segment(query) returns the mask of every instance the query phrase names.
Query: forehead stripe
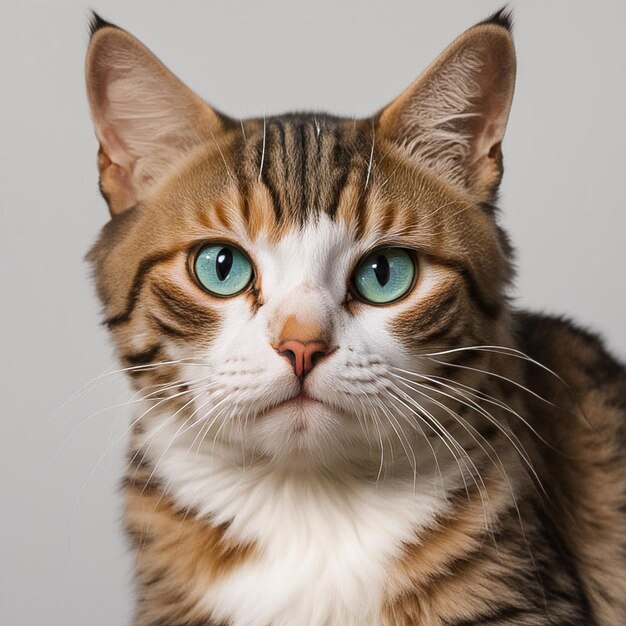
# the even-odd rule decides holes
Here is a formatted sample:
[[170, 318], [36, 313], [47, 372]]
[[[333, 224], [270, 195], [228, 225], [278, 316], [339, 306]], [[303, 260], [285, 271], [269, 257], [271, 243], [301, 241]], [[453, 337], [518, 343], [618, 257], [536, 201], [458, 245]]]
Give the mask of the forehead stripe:
[[[260, 157], [263, 165], [260, 178], [262, 183], [266, 186], [272, 198], [272, 203], [276, 221], [280, 222], [283, 216], [283, 202], [281, 197], [284, 186], [284, 181], [274, 180], [281, 169], [280, 167], [273, 167], [277, 160], [281, 161], [284, 154], [284, 135], [281, 126], [275, 122], [266, 122], [265, 137], [261, 139], [259, 143]], [[278, 141], [275, 140], [278, 133]]]
[[243, 174], [239, 177], [242, 194], [258, 181], [264, 185], [272, 201], [275, 223], [279, 227], [293, 223], [303, 225], [308, 219], [315, 219], [322, 211], [334, 220], [342, 191], [354, 172], [356, 179], [360, 179], [361, 170], [365, 169], [366, 161], [363, 156], [357, 132], [353, 129], [312, 117], [294, 115], [267, 119], [263, 126], [258, 126], [254, 140], [248, 135], [247, 142], [254, 145], [254, 149], [248, 148], [242, 136], [239, 145], [234, 150], [240, 155], [245, 155], [245, 164], [237, 169]]

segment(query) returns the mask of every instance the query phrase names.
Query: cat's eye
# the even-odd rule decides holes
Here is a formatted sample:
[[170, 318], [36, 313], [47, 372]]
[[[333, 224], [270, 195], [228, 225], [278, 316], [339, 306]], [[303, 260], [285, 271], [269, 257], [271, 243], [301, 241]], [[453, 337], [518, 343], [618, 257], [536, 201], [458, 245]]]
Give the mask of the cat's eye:
[[416, 266], [412, 252], [401, 248], [391, 247], [377, 249], [367, 254], [361, 261], [357, 267], [353, 279], [353, 286], [358, 296], [364, 301], [374, 304], [386, 304], [400, 299], [410, 291], [415, 281], [416, 273]]
[[253, 274], [252, 264], [248, 257], [240, 250], [234, 246], [226, 244], [216, 244], [212, 243], [203, 245], [198, 251], [193, 262], [193, 271], [198, 282], [205, 290], [212, 294], [223, 297], [233, 296], [241, 292], [250, 284]]

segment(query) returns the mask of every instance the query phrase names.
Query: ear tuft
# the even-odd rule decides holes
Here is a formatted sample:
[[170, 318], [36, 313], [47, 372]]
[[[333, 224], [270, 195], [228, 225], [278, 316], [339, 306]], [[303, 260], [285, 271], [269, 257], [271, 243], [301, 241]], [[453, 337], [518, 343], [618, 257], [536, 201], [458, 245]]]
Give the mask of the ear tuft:
[[506, 29], [510, 33], [512, 34], [513, 28], [512, 9], [506, 5], [489, 17], [482, 21], [481, 24], [491, 24], [499, 26]]
[[89, 32], [90, 38], [93, 37], [96, 32], [104, 28], [110, 27], [111, 28], [120, 28], [115, 25], [105, 20], [98, 14], [94, 11], [91, 11], [91, 15], [89, 21]]

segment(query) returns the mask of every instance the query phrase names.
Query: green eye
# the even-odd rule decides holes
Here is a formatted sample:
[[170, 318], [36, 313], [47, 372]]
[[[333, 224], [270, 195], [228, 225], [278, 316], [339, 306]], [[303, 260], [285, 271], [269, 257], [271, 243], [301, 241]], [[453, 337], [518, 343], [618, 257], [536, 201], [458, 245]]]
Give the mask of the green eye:
[[247, 256], [236, 247], [224, 244], [207, 244], [202, 247], [196, 255], [193, 267], [197, 280], [208, 292], [220, 296], [230, 296], [238, 294], [248, 286], [253, 275], [252, 265]]
[[406, 294], [412, 287], [416, 272], [415, 264], [412, 256], [406, 249], [389, 247], [375, 250], [363, 258], [356, 270], [354, 277], [354, 287], [363, 300], [376, 304], [384, 304], [397, 300]]

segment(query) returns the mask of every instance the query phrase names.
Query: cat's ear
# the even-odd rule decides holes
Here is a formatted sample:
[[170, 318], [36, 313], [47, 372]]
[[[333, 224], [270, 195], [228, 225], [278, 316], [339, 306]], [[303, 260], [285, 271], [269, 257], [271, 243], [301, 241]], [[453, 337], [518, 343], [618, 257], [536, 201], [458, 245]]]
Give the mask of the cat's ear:
[[91, 26], [91, 36], [86, 61], [86, 77], [88, 97], [95, 130], [100, 146], [98, 157], [101, 190], [108, 203], [112, 215], [118, 214], [145, 198], [154, 186], [183, 156], [220, 129], [222, 118], [179, 80], [137, 39], [125, 31], [103, 20], [94, 14]]
[[379, 132], [401, 148], [419, 164], [428, 168], [452, 182], [461, 185], [482, 200], [490, 200], [498, 186], [502, 172], [501, 142], [504, 135], [514, 89], [516, 65], [510, 18], [503, 10], [483, 22], [478, 24], [463, 33], [432, 63], [414, 83], [380, 113], [378, 118]]

